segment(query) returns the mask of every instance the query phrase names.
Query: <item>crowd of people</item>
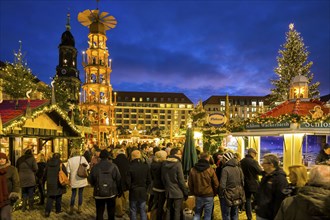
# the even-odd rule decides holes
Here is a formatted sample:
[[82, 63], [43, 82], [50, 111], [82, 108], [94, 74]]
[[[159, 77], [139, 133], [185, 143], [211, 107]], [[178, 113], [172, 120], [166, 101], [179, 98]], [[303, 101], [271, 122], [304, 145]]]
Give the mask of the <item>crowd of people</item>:
[[[93, 188], [93, 196], [95, 200], [96, 214], [96, 220], [103, 219], [103, 213], [107, 210], [108, 219], [125, 216], [128, 212], [130, 220], [142, 219], [177, 220], [184, 218], [211, 220], [216, 215], [221, 215], [214, 212], [214, 206], [220, 205], [222, 220], [233, 220], [238, 219], [239, 210], [245, 210], [247, 219], [252, 219], [252, 213], [255, 212], [257, 220], [279, 220], [330, 219], [330, 186], [329, 145], [325, 144], [317, 159], [317, 164], [308, 173], [306, 167], [302, 165], [296, 165], [290, 166], [288, 175], [281, 169], [279, 158], [274, 154], [265, 154], [261, 159], [260, 166], [257, 160], [257, 152], [254, 148], [247, 149], [247, 153], [242, 160], [239, 154], [222, 148], [212, 155], [207, 152], [198, 151], [198, 161], [186, 175], [183, 171], [181, 162], [183, 149], [169, 143], [165, 145], [157, 146], [153, 143], [146, 143], [135, 145], [127, 145], [123, 143], [114, 148], [100, 149], [96, 146], [90, 146], [82, 153], [80, 149], [73, 148], [67, 163], [62, 163], [60, 153], [55, 153], [48, 159], [41, 153], [35, 158], [31, 149], [27, 149], [24, 154], [16, 161], [16, 167], [12, 166], [4, 153], [0, 153], [0, 208], [1, 220], [11, 220], [12, 205], [21, 197], [23, 212], [33, 210], [35, 205], [35, 190], [38, 189], [40, 200], [39, 205], [44, 205], [45, 217], [50, 217], [55, 200], [55, 213], [62, 213], [62, 196], [67, 190], [71, 190], [71, 196], [69, 214], [82, 213], [83, 196], [84, 188], [90, 184]], [[194, 214], [183, 212], [183, 206], [189, 195], [195, 197]], [[61, 184], [59, 180], [60, 169], [69, 177], [70, 187]], [[78, 176], [78, 171], [82, 163], [90, 175], [84, 177]], [[215, 196], [219, 196], [219, 204], [214, 203]], [[78, 193], [77, 209], [74, 205]]]

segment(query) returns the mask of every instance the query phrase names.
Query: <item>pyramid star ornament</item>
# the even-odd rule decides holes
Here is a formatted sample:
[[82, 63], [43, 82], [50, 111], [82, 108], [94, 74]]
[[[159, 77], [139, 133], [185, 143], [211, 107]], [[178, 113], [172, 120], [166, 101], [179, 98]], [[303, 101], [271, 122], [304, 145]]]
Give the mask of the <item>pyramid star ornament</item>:
[[289, 24], [289, 29], [292, 30], [294, 29], [294, 24], [292, 23]]

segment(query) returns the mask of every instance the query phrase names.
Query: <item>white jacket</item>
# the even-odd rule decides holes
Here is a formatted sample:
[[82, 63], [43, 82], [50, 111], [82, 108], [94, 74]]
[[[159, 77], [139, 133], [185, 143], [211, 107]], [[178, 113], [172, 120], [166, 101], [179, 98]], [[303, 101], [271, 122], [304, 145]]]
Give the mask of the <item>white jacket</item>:
[[[77, 171], [79, 166], [79, 163], [83, 164], [83, 163], [87, 164], [87, 169], [89, 169], [89, 165], [87, 161], [84, 156], [74, 156], [68, 159], [67, 168], [67, 172], [68, 170], [70, 180], [71, 188], [79, 188], [87, 186], [88, 184], [87, 178], [82, 178], [77, 175]], [[80, 161], [80, 157], [81, 157], [81, 163]]]

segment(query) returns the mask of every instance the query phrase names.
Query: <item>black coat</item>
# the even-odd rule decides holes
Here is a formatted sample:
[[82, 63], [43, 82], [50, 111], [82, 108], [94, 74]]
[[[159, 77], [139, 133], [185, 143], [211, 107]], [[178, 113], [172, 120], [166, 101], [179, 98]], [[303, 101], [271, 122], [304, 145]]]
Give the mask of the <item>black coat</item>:
[[260, 175], [262, 174], [262, 170], [257, 161], [253, 159], [253, 157], [249, 155], [246, 155], [245, 158], [240, 161], [241, 168], [243, 172], [244, 176], [244, 187], [245, 191], [253, 193], [257, 192], [259, 186], [258, 175]]
[[257, 193], [257, 197], [256, 202], [257, 200], [256, 214], [263, 218], [270, 219], [274, 219], [279, 209], [282, 202], [285, 198], [286, 195], [282, 191], [287, 187], [288, 183], [287, 181], [285, 172], [280, 168], [267, 175], [265, 173], [260, 183], [259, 189]]
[[98, 178], [100, 170], [105, 171], [110, 170], [112, 177], [113, 186], [111, 186], [111, 188], [110, 197], [117, 196], [115, 195], [121, 194], [121, 185], [120, 180], [121, 182], [121, 176], [118, 168], [117, 165], [111, 162], [106, 158], [102, 159], [101, 159], [99, 163], [95, 164], [92, 168], [90, 174], [88, 178], [90, 183], [94, 188], [94, 192], [93, 194], [96, 198], [100, 198], [98, 193], [99, 193], [97, 188]]
[[[66, 193], [66, 186], [63, 186], [60, 184], [58, 176], [60, 169], [61, 160], [57, 158], [52, 158], [47, 162], [46, 166], [45, 173], [47, 184], [47, 195], [50, 196], [54, 196], [61, 195], [65, 193]], [[65, 166], [62, 162], [62, 169], [67, 176], [67, 171]]]
[[147, 190], [149, 186], [151, 183], [151, 179], [150, 170], [148, 164], [144, 163], [139, 159], [136, 159], [130, 162], [129, 172], [127, 174], [127, 184], [129, 188], [129, 200], [132, 201], [146, 201], [147, 199]]
[[163, 163], [162, 162], [158, 162], [154, 161], [151, 164], [150, 168], [151, 172], [151, 175], [153, 183], [153, 188], [159, 189], [161, 190], [165, 190], [164, 185], [161, 178], [161, 168]]
[[121, 183], [122, 191], [127, 191], [128, 189], [126, 178], [127, 173], [129, 170], [129, 161], [125, 154], [118, 154], [116, 158], [113, 161], [117, 166], [119, 170], [121, 177]]
[[324, 150], [321, 150], [317, 156], [316, 160], [315, 161], [316, 164], [326, 164], [327, 161], [330, 160], [330, 155], [326, 154]]

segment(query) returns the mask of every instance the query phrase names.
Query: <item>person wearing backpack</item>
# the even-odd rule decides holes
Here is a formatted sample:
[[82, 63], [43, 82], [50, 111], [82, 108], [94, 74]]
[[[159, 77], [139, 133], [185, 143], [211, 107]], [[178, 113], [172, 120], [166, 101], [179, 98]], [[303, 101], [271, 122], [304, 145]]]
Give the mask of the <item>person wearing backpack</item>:
[[96, 213], [96, 220], [103, 220], [103, 216], [105, 208], [105, 205], [107, 205], [108, 219], [113, 220], [115, 219], [115, 201], [117, 196], [121, 196], [122, 192], [121, 191], [121, 176], [117, 165], [109, 161], [108, 158], [109, 154], [107, 150], [103, 149], [100, 153], [100, 162], [94, 165], [91, 170], [90, 174], [88, 178], [90, 183], [94, 188], [93, 195], [95, 199]]

